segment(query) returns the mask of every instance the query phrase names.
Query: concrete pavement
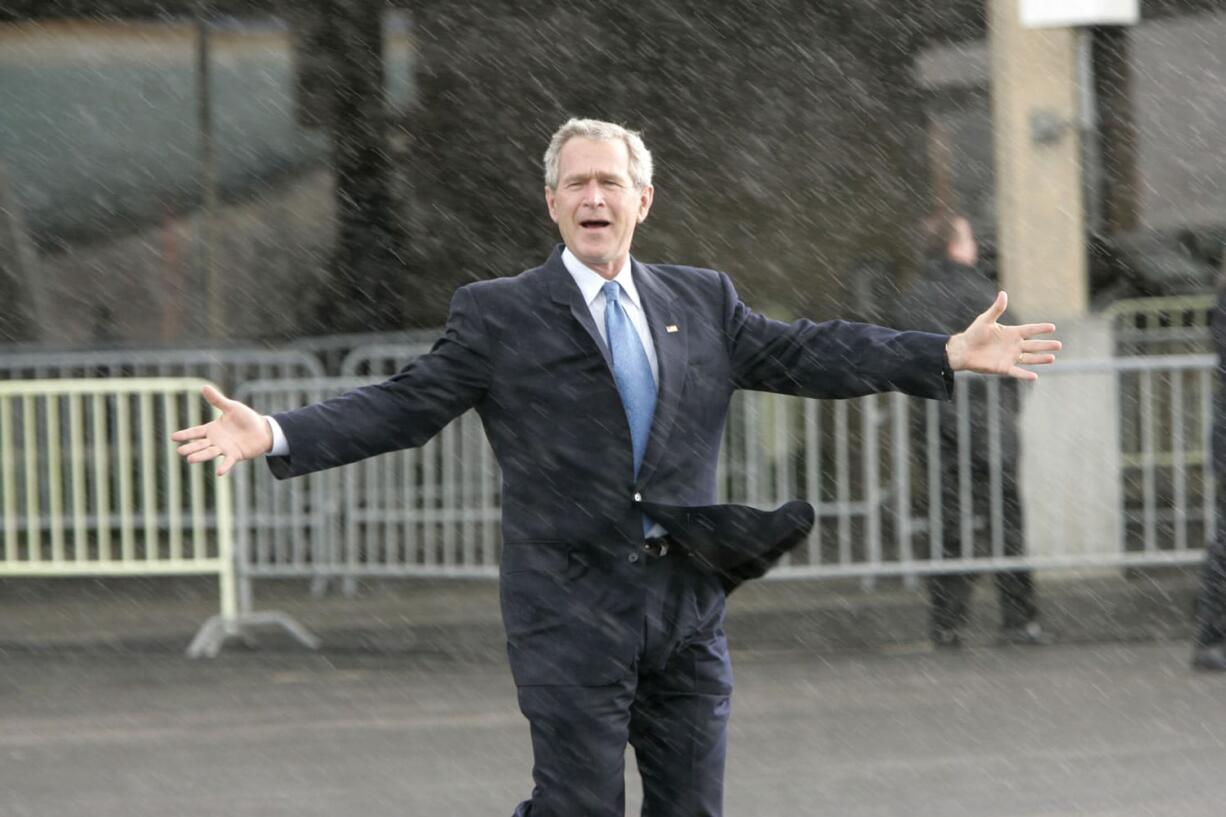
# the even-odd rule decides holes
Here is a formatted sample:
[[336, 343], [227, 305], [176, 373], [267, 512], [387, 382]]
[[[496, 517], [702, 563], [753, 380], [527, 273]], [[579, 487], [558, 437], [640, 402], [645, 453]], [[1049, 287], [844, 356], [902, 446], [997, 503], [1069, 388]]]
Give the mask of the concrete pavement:
[[[211, 599], [207, 585], [33, 584], [0, 582], [0, 817], [271, 815], [506, 815], [530, 788], [528, 738], [498, 641], [493, 585], [401, 582], [349, 599], [315, 601], [292, 587], [262, 594], [323, 632], [326, 648], [314, 655], [270, 634], [255, 651], [236, 646], [214, 661], [188, 661], [180, 652]], [[1055, 646], [995, 647], [985, 625], [962, 652], [932, 652], [923, 642], [922, 595], [894, 588], [866, 594], [854, 587], [761, 583], [734, 601], [729, 620], [737, 676], [728, 770], [728, 817], [962, 815], [1011, 817], [1220, 815], [1226, 793], [1226, 678], [1188, 671], [1185, 610], [1191, 583], [1187, 574], [1129, 579], [1087, 578], [1063, 586], [1044, 584], [1048, 613], [1066, 632]], [[991, 624], [989, 583], [980, 583], [981, 618]], [[629, 814], [637, 813], [637, 782], [629, 759]]]
[[[286, 816], [447, 814], [455, 817], [504, 814], [528, 791], [530, 762], [526, 726], [517, 713], [509, 676], [501, 662], [461, 660], [439, 655], [299, 654], [230, 654], [211, 662], [191, 662], [176, 655], [114, 652], [9, 654], [0, 673], [0, 813], [6, 817]], [[1220, 815], [1226, 792], [1226, 678], [1191, 674], [1182, 643], [974, 649], [956, 653], [893, 655], [870, 653], [738, 655], [728, 775], [727, 814], [747, 817], [953, 815], [1052, 817], [1056, 815]], [[636, 813], [637, 784], [630, 773], [630, 813]]]

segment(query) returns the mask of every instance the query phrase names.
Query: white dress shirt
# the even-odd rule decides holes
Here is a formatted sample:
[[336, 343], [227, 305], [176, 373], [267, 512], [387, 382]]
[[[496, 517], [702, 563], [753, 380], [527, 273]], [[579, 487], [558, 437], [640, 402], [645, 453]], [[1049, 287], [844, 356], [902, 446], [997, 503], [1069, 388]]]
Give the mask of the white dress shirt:
[[622, 291], [621, 304], [629, 316], [647, 355], [653, 378], [658, 387], [659, 381], [658, 360], [641, 301], [634, 283], [629, 257], [613, 279], [606, 279], [582, 263], [568, 248], [562, 252], [562, 260], [581, 292], [591, 312], [595, 324], [607, 348], [608, 342], [605, 314], [606, 301], [602, 288], [609, 280], [618, 283]]

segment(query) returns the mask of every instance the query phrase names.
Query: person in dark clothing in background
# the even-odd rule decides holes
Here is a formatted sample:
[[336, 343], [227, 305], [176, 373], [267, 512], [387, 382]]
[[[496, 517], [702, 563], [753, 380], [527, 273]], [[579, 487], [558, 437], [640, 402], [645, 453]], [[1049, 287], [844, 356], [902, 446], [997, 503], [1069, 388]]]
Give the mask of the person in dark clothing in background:
[[[941, 542], [944, 559], [960, 558], [963, 553], [961, 513], [973, 514], [974, 541], [968, 545], [966, 554], [990, 555], [993, 536], [990, 411], [986, 380], [975, 379], [963, 385], [969, 389], [965, 422], [970, 435], [959, 457], [958, 401], [939, 405]], [[925, 262], [921, 277], [900, 295], [894, 320], [901, 326], [929, 331], [952, 331], [978, 313], [978, 305], [996, 294], [996, 285], [976, 267], [979, 250], [968, 219], [947, 208], [932, 212], [922, 224]], [[1024, 530], [1017, 478], [1019, 393], [1015, 383], [1001, 383], [996, 393], [999, 403], [1000, 467], [1000, 523], [1004, 557], [1024, 554]], [[962, 630], [969, 618], [969, 604], [975, 573], [949, 573], [932, 575], [927, 582], [930, 599], [930, 636], [937, 647], [960, 647]], [[1001, 610], [1001, 640], [1010, 643], [1040, 643], [1046, 638], [1039, 623], [1032, 572], [1028, 571], [1001, 571], [994, 574]], [[965, 460], [970, 470], [971, 508], [961, 509], [960, 460]], [[918, 452], [926, 449], [922, 434], [914, 437]]]
[[[1195, 623], [1196, 628], [1192, 661], [1193, 668], [1226, 672], [1226, 516], [1226, 489], [1219, 487], [1216, 492], [1217, 525], [1216, 534], [1207, 549], [1202, 570], [1201, 586], [1196, 605]], [[1217, 375], [1218, 386], [1214, 403], [1211, 450], [1215, 478], [1219, 486], [1226, 485], [1226, 254], [1223, 254], [1221, 273], [1216, 284], [1216, 302], [1210, 321], [1214, 349], [1218, 356]]]

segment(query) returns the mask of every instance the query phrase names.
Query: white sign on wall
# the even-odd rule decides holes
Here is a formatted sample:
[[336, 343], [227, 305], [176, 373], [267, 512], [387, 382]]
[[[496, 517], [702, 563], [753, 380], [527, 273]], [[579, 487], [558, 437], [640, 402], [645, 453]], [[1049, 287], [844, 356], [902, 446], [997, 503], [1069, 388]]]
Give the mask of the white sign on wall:
[[1019, 0], [1022, 27], [1031, 28], [1085, 26], [1092, 25], [1133, 25], [1139, 22], [1139, 0]]

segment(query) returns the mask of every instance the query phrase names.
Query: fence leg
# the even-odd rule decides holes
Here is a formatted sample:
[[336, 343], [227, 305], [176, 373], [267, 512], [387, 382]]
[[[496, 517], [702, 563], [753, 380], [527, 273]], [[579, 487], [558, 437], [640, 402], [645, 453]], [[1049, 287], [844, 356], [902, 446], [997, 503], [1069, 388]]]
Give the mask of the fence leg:
[[[250, 578], [244, 575], [241, 583], [236, 580], [236, 565], [233, 545], [232, 500], [229, 482], [220, 477], [215, 485], [218, 510], [219, 585], [221, 613], [210, 618], [201, 627], [185, 652], [189, 658], [217, 657], [228, 638], [238, 637], [255, 644], [247, 629], [260, 626], [279, 626], [309, 649], [317, 649], [320, 644], [319, 639], [289, 616], [278, 611], [250, 612], [251, 595]], [[240, 602], [239, 592], [245, 597]]]
[[267, 626], [275, 626], [283, 629], [304, 646], [313, 650], [321, 645], [320, 639], [287, 614], [279, 611], [265, 611], [253, 613], [240, 614], [230, 618], [220, 615], [211, 616], [201, 627], [186, 650], [186, 656], [193, 659], [217, 657], [228, 638], [234, 637], [241, 638], [254, 645], [248, 628]]

